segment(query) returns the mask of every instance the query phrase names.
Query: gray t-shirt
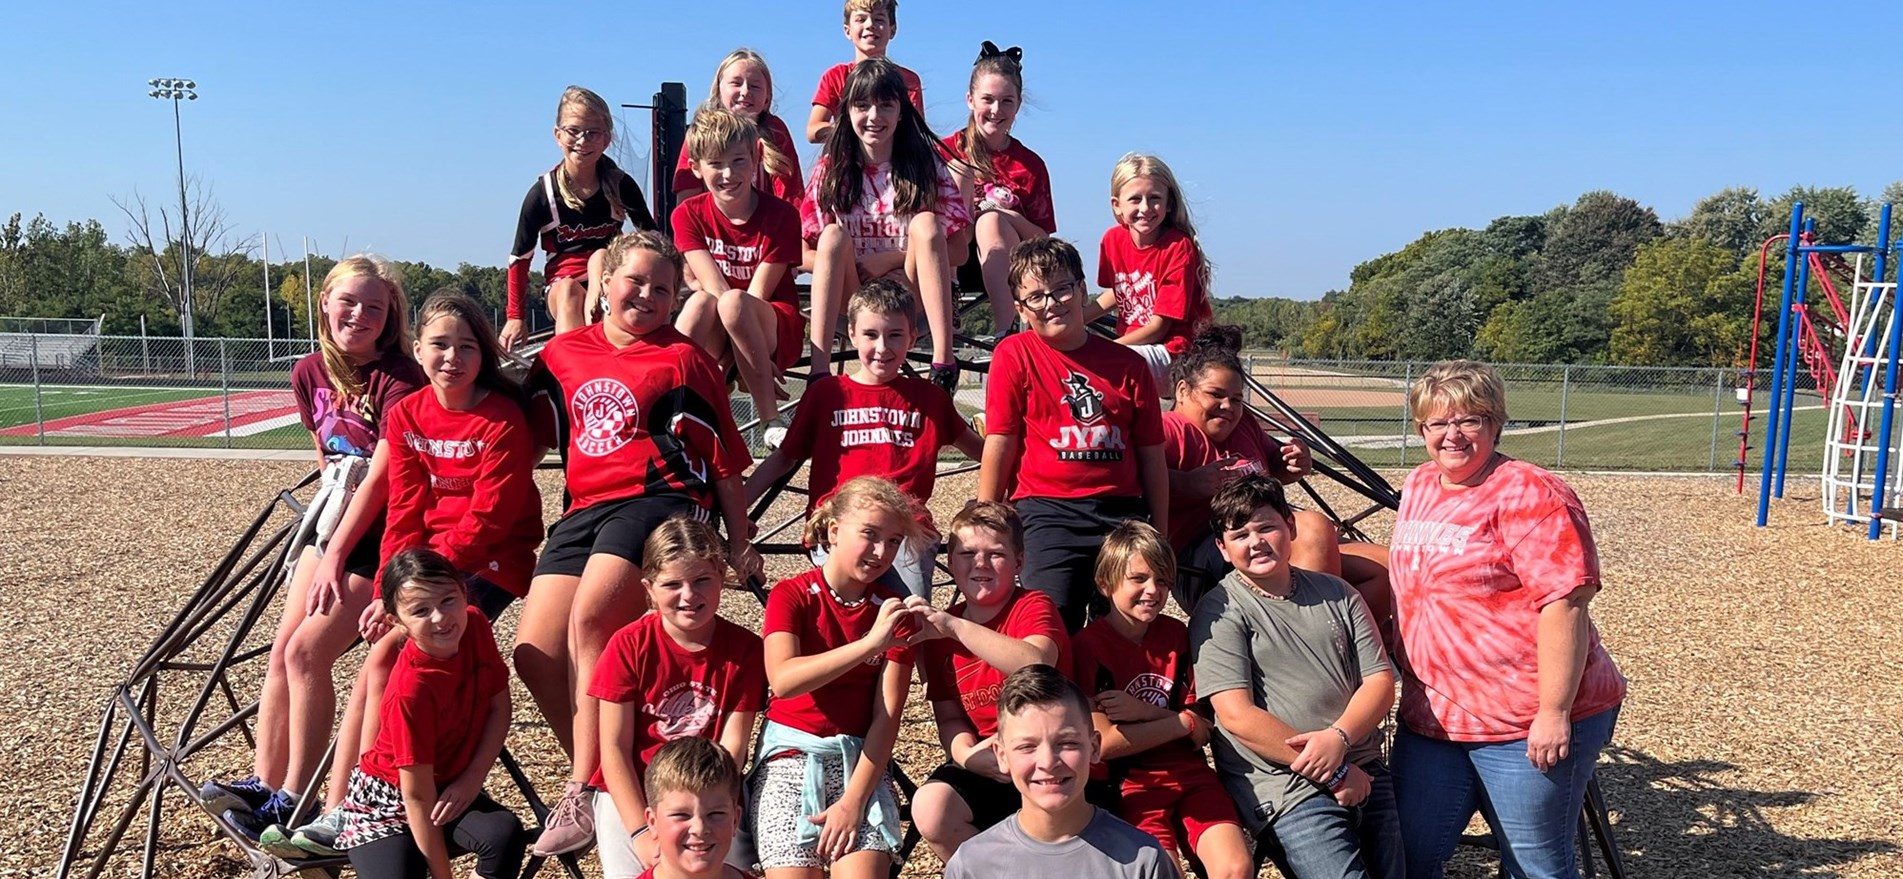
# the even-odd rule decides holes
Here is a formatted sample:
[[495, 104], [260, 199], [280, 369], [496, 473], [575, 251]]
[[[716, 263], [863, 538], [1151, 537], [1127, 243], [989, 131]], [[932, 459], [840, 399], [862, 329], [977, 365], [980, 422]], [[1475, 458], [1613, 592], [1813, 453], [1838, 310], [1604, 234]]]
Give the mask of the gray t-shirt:
[[[1196, 689], [1201, 699], [1229, 690], [1248, 689], [1254, 704], [1299, 731], [1321, 730], [1337, 721], [1366, 676], [1392, 670], [1362, 599], [1347, 583], [1333, 576], [1296, 569], [1292, 571], [1293, 591], [1287, 600], [1267, 598], [1234, 571], [1198, 603], [1190, 625]], [[1301, 801], [1326, 791], [1320, 786], [1257, 754], [1219, 723], [1211, 744], [1218, 772], [1253, 832], [1257, 832]], [[1360, 766], [1380, 761], [1382, 737], [1378, 731], [1350, 747], [1349, 759]]]
[[1069, 879], [1179, 879], [1174, 856], [1164, 851], [1155, 838], [1101, 809], [1096, 809], [1093, 818], [1078, 836], [1058, 843], [1047, 843], [1032, 838], [1021, 829], [1015, 814], [962, 843], [944, 869], [944, 879], [992, 879], [1005, 876], [1062, 877]]

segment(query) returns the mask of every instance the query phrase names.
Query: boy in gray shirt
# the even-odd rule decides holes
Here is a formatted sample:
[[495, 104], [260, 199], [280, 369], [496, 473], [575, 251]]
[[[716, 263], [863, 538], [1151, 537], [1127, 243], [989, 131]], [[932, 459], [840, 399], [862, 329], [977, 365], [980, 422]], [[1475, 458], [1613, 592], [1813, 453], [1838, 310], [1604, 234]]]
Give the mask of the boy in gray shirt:
[[1395, 676], [1363, 600], [1344, 580], [1290, 567], [1288, 560], [1295, 522], [1280, 483], [1251, 474], [1226, 485], [1211, 501], [1211, 521], [1218, 548], [1236, 569], [1198, 603], [1190, 627], [1197, 690], [1215, 711], [1217, 734], [1211, 740], [1216, 767], [1246, 822], [1283, 871], [1297, 879], [1315, 876], [1385, 879], [1404, 875], [1397, 817], [1389, 774], [1382, 762], [1380, 725], [1393, 703]]
[[1078, 879], [1179, 879], [1175, 859], [1151, 836], [1085, 801], [1084, 793], [1090, 766], [1100, 758], [1101, 740], [1093, 725], [1089, 702], [1078, 687], [1050, 665], [1035, 664], [1023, 667], [1006, 678], [997, 699], [998, 731], [991, 744], [999, 765], [1005, 767], [1022, 799], [1020, 811], [962, 843], [944, 869], [944, 879], [985, 879], [1014, 875], [1074, 877]]

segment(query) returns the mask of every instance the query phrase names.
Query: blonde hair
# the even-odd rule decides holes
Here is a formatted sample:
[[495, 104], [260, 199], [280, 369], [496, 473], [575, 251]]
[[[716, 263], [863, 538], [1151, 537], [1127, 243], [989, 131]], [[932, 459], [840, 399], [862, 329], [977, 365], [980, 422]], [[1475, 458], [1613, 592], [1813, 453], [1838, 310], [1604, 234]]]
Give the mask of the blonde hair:
[[1409, 409], [1418, 430], [1432, 412], [1444, 409], [1485, 417], [1489, 420], [1497, 439], [1507, 420], [1505, 384], [1496, 370], [1489, 364], [1463, 359], [1439, 362], [1433, 365], [1410, 386], [1408, 397]]
[[[696, 113], [695, 126], [699, 124], [701, 114], [710, 109], [725, 109], [720, 103], [720, 88], [727, 69], [734, 64], [745, 62], [754, 65], [766, 80], [768, 93], [762, 115], [771, 114], [774, 97], [772, 74], [764, 58], [753, 49], [742, 47], [730, 52], [717, 67], [707, 100]], [[761, 165], [770, 177], [782, 177], [797, 169], [796, 159], [782, 152], [767, 135], [765, 122], [756, 120], [756, 137], [759, 145]], [[689, 131], [689, 158], [702, 158], [693, 151], [693, 134]], [[731, 149], [734, 144], [730, 144], [722, 150]]]
[[830, 549], [829, 531], [833, 524], [850, 512], [865, 509], [876, 509], [891, 513], [901, 521], [907, 544], [916, 545], [923, 540], [923, 528], [919, 521], [922, 511], [919, 503], [890, 480], [873, 476], [860, 476], [846, 482], [815, 506], [809, 517], [804, 534], [806, 545]]
[[1207, 298], [1213, 295], [1210, 288], [1211, 266], [1202, 248], [1182, 190], [1170, 168], [1159, 158], [1153, 155], [1127, 152], [1114, 166], [1111, 179], [1111, 199], [1115, 202], [1124, 186], [1136, 179], [1148, 179], [1162, 186], [1168, 198], [1168, 208], [1162, 225], [1167, 228], [1174, 228], [1190, 239], [1195, 246], [1195, 275], [1203, 296]]
[[[409, 357], [410, 337], [408, 329], [409, 309], [399, 267], [379, 255], [359, 254], [339, 260], [327, 274], [322, 283], [320, 303], [326, 299], [337, 284], [354, 277], [370, 277], [382, 282], [388, 293], [385, 322], [375, 342], [378, 358], [394, 349], [404, 357]], [[324, 370], [332, 388], [346, 400], [357, 405], [366, 418], [374, 414], [368, 409], [369, 401], [362, 399], [367, 391], [367, 384], [358, 367], [335, 340], [327, 316], [318, 322], [318, 339]]]
[[678, 561], [705, 561], [715, 566], [717, 572], [725, 570], [726, 557], [722, 541], [712, 525], [685, 514], [676, 514], [666, 519], [649, 534], [643, 545], [643, 570], [651, 575]]
[[[562, 114], [573, 108], [601, 119], [605, 136], [604, 152], [597, 160], [597, 186], [609, 201], [613, 217], [618, 221], [626, 217], [626, 208], [620, 200], [619, 185], [623, 175], [619, 168], [605, 154], [605, 147], [612, 144], [614, 135], [614, 119], [608, 103], [596, 93], [586, 88], [572, 85], [565, 89], [558, 103], [555, 125], [559, 126]], [[574, 185], [564, 162], [557, 165], [554, 173], [556, 190], [564, 205], [573, 210], [583, 210], [586, 200], [575, 192]]]
[[716, 160], [731, 150], [759, 142], [761, 138], [760, 127], [752, 120], [732, 111], [717, 107], [703, 107], [696, 114], [685, 139], [688, 157], [697, 161]]
[[697, 796], [711, 790], [724, 790], [738, 802], [741, 795], [741, 779], [732, 755], [720, 744], [709, 739], [690, 735], [671, 740], [659, 748], [646, 768], [643, 785], [648, 803], [653, 806], [667, 793], [684, 792]]
[[1149, 567], [1156, 581], [1166, 589], [1172, 588], [1176, 581], [1176, 561], [1171, 547], [1155, 527], [1139, 520], [1125, 520], [1105, 537], [1100, 549], [1094, 572], [1095, 583], [1100, 593], [1108, 596], [1125, 577], [1131, 558], [1141, 558]]
[[[673, 267], [677, 289], [684, 275], [684, 257], [668, 236], [657, 231], [644, 229], [621, 234], [612, 239], [603, 252], [602, 274], [604, 278], [612, 275], [625, 263], [635, 250], [646, 250], [656, 254], [665, 260]], [[600, 293], [605, 296], [605, 289]]]
[[849, 23], [854, 12], [863, 11], [869, 13], [885, 11], [891, 24], [897, 25], [897, 0], [846, 0], [844, 5], [843, 18], [845, 23]]
[[982, 530], [991, 532], [1007, 539], [1016, 553], [1022, 554], [1024, 545], [1024, 526], [1020, 516], [1011, 504], [1000, 501], [980, 501], [968, 505], [956, 515], [945, 530], [948, 549], [955, 552], [960, 543], [960, 535], [971, 530]]

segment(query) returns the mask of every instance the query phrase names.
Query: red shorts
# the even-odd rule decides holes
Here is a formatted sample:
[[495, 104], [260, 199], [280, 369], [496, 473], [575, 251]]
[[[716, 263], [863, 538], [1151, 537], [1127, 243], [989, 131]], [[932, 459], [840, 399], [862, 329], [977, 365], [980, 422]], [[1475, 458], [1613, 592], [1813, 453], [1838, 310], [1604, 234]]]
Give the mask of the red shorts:
[[1125, 821], [1154, 836], [1167, 851], [1193, 852], [1204, 832], [1211, 827], [1223, 824], [1241, 825], [1234, 804], [1213, 769], [1203, 764], [1198, 772], [1197, 767], [1173, 767], [1167, 775], [1148, 773], [1124, 780], [1117, 814]]
[[776, 368], [783, 370], [790, 368], [805, 354], [806, 342], [806, 320], [795, 304], [778, 301], [769, 301], [776, 314], [776, 346], [773, 359]]

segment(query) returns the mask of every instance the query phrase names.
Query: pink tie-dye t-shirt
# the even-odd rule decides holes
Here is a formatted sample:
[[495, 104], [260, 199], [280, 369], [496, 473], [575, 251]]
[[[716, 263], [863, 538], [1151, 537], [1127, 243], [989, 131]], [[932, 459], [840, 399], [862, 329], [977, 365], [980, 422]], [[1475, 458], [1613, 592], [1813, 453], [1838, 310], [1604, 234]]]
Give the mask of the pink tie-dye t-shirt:
[[[907, 229], [912, 215], [899, 213], [896, 207], [897, 193], [891, 175], [892, 163], [874, 163], [864, 167], [860, 202], [852, 211], [837, 214], [820, 206], [819, 198], [829, 165], [822, 156], [813, 171], [800, 207], [803, 238], [810, 244], [816, 243], [827, 224], [839, 223], [853, 239], [856, 259], [870, 254], [905, 250], [907, 243]], [[941, 161], [935, 161], [935, 189], [933, 206], [941, 231], [949, 238], [971, 225], [969, 208], [947, 166]]]
[[[1539, 610], [1581, 586], [1600, 587], [1600, 563], [1585, 511], [1573, 491], [1551, 472], [1508, 458], [1480, 485], [1462, 489], [1443, 488], [1436, 465], [1426, 462], [1406, 478], [1391, 545], [1391, 573], [1403, 659], [1402, 719], [1418, 734], [1455, 741], [1494, 742], [1525, 738], [1539, 705], [1537, 634]], [[1573, 710], [1574, 719], [1590, 716], [1621, 703], [1627, 685], [1593, 628], [1589, 630], [1589, 649]]]

